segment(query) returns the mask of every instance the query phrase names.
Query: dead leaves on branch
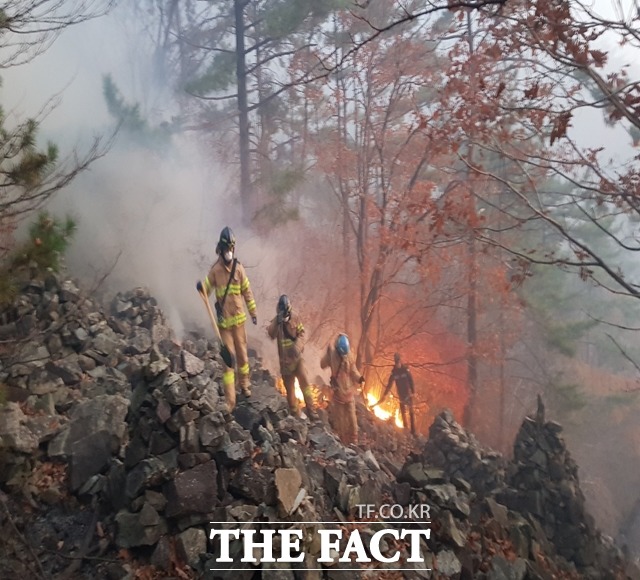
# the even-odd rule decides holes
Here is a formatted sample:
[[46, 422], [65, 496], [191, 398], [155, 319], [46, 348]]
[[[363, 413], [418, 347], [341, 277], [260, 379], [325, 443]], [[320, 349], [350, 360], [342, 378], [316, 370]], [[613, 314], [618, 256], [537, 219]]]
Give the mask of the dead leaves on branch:
[[552, 129], [550, 136], [550, 144], [553, 145], [556, 140], [558, 140], [567, 135], [567, 131], [570, 126], [570, 122], [573, 114], [572, 111], [566, 111], [559, 114], [554, 121]]

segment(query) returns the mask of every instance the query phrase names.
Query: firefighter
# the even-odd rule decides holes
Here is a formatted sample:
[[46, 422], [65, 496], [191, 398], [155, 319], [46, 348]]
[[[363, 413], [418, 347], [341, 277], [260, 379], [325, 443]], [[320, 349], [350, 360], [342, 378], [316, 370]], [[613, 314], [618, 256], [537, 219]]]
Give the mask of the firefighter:
[[[257, 325], [256, 305], [244, 267], [234, 256], [236, 243], [235, 237], [230, 227], [225, 227], [221, 232], [216, 251], [218, 257], [203, 282], [197, 282], [197, 288], [199, 292], [205, 291], [209, 295], [213, 292], [216, 298], [215, 307], [221, 339], [236, 361], [239, 378], [239, 385], [246, 398], [251, 395], [245, 323], [246, 317], [243, 305], [243, 298], [253, 323]], [[223, 376], [223, 386], [229, 414], [235, 409], [236, 397], [236, 379], [233, 367], [226, 367]]]
[[290, 301], [287, 295], [281, 295], [277, 303], [276, 316], [270, 323], [267, 330], [269, 337], [273, 340], [277, 340], [280, 370], [287, 395], [288, 406], [291, 414], [300, 417], [301, 413], [295, 394], [295, 379], [297, 378], [305, 401], [306, 409], [306, 415], [312, 420], [316, 420], [317, 416], [314, 407], [308, 379], [302, 355], [304, 348], [304, 327], [300, 319], [292, 309]]
[[412, 375], [408, 367], [402, 364], [400, 353], [394, 353], [394, 367], [391, 372], [387, 385], [383, 394], [379, 401], [372, 406], [372, 408], [382, 403], [389, 393], [394, 384], [396, 385], [403, 424], [406, 428], [408, 424], [406, 415], [408, 410], [410, 421], [410, 427], [412, 435], [416, 436], [413, 405], [413, 397], [415, 393], [415, 388]]
[[332, 388], [332, 398], [329, 410], [329, 417], [331, 426], [337, 433], [343, 444], [357, 443], [358, 435], [358, 427], [356, 413], [355, 398], [359, 387], [366, 381], [358, 370], [350, 348], [349, 340], [346, 334], [339, 334], [333, 342], [329, 344], [320, 362], [321, 368], [330, 368], [331, 372], [330, 384]]

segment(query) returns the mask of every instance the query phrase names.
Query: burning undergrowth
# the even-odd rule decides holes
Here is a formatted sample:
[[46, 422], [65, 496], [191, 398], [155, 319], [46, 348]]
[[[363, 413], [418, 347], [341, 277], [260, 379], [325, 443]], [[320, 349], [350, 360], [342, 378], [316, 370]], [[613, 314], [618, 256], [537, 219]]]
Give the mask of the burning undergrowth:
[[[383, 403], [374, 407], [374, 404], [377, 403], [383, 391], [382, 384], [372, 388], [365, 387], [366, 407], [369, 411], [373, 415], [382, 422], [391, 424], [400, 429], [404, 428], [398, 400], [394, 397], [387, 397]], [[318, 409], [327, 409], [331, 396], [331, 387], [323, 384], [311, 384], [309, 388], [311, 393], [314, 406]], [[295, 380], [295, 395], [297, 400], [302, 406], [305, 404], [304, 397], [297, 378]], [[276, 380], [276, 389], [284, 396], [286, 396], [286, 390], [281, 377]]]

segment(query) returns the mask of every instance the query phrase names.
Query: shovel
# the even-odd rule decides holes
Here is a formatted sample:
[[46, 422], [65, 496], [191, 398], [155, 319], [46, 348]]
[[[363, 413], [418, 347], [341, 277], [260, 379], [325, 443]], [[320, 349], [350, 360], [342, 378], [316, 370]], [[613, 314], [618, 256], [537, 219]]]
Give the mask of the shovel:
[[235, 365], [233, 356], [222, 340], [208, 297], [206, 293], [198, 291], [205, 304], [215, 333], [220, 342], [220, 354], [226, 366], [233, 369]]

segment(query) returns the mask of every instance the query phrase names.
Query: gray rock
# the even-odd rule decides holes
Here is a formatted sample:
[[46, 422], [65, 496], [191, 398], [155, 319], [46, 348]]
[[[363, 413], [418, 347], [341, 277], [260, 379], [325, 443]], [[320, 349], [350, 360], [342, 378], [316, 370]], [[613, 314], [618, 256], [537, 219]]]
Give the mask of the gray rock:
[[107, 431], [99, 431], [90, 434], [72, 443], [70, 457], [70, 486], [73, 491], [78, 490], [90, 477], [103, 471], [109, 464], [113, 452], [117, 451], [118, 443], [112, 434]]
[[[149, 443], [149, 452], [155, 455], [160, 455], [176, 447], [178, 444], [174, 438], [165, 430], [158, 429], [152, 432]], [[140, 459], [144, 458], [146, 455], [146, 449], [144, 453]]]
[[186, 373], [190, 376], [194, 376], [198, 375], [204, 371], [204, 363], [202, 360], [190, 353], [185, 350], [182, 352], [182, 356], [183, 366]]
[[180, 453], [198, 453], [200, 450], [198, 430], [194, 422], [190, 422], [180, 427], [179, 435], [180, 443]]
[[207, 513], [213, 511], [218, 504], [217, 469], [214, 461], [210, 461], [179, 474], [165, 486], [165, 494], [168, 502], [166, 510], [167, 516], [174, 517], [197, 513]]
[[157, 511], [152, 505], [145, 502], [139, 514], [139, 522], [144, 526], [154, 526], [159, 524], [161, 519]]
[[158, 525], [149, 526], [145, 526], [141, 523], [139, 514], [129, 512], [126, 510], [122, 510], [117, 513], [115, 518], [117, 526], [116, 544], [120, 547], [125, 548], [130, 548], [140, 546], [150, 546], [156, 544], [162, 535], [168, 533], [166, 522], [160, 518]]
[[60, 388], [64, 386], [64, 382], [61, 378], [52, 375], [48, 372], [42, 372], [37, 374], [33, 373], [29, 379], [29, 392], [36, 395], [42, 395], [55, 392]]
[[411, 496], [411, 484], [408, 482], [404, 482], [402, 483], [393, 483], [392, 490], [393, 496], [397, 504], [404, 506], [410, 505], [409, 504]]
[[83, 372], [77, 361], [77, 355], [74, 355], [58, 361], [50, 361], [46, 363], [45, 368], [53, 375], [62, 379], [66, 385], [76, 385], [82, 378]]
[[403, 467], [403, 469], [398, 478], [399, 483], [408, 482], [413, 488], [421, 488], [429, 483], [429, 478], [425, 472], [423, 465], [420, 463], [412, 463]]
[[224, 445], [216, 455], [216, 459], [222, 464], [227, 466], [238, 465], [250, 457], [251, 457], [254, 447], [253, 441], [246, 440], [245, 441], [229, 442]]
[[504, 558], [500, 556], [495, 556], [491, 562], [491, 567], [487, 575], [487, 580], [524, 580], [527, 574], [527, 562], [523, 559], [519, 558], [512, 562], [508, 561]]
[[17, 355], [17, 358], [21, 364], [28, 365], [33, 368], [43, 368], [48, 360], [50, 359], [50, 355], [49, 348], [34, 341], [32, 342], [27, 342]]
[[278, 501], [278, 506], [283, 517], [289, 515], [294, 511], [299, 492], [302, 484], [302, 480], [300, 472], [294, 468], [284, 468], [282, 469], [276, 469], [274, 475]]
[[151, 350], [152, 344], [151, 334], [147, 328], [137, 328], [134, 332], [133, 337], [130, 338], [128, 342], [128, 351], [133, 354], [142, 354], [147, 353]]
[[55, 437], [48, 445], [48, 454], [52, 457], [64, 457], [70, 455], [74, 443], [92, 433], [104, 431], [112, 435], [118, 443], [124, 439], [127, 425], [125, 421], [130, 401], [121, 395], [101, 395], [89, 400], [83, 401], [72, 408], [69, 414], [71, 420], [68, 428]]
[[219, 400], [220, 398], [218, 394], [218, 385], [216, 382], [210, 381], [204, 389], [201, 394], [199, 401], [200, 401], [201, 409], [203, 413], [208, 413], [213, 412], [217, 409]]
[[92, 346], [95, 351], [104, 355], [110, 355], [121, 348], [123, 343], [118, 338], [112, 330], [106, 329], [94, 338]]
[[163, 512], [167, 504], [167, 501], [163, 494], [152, 490], [146, 490], [144, 496], [144, 502], [154, 508], [158, 512]]
[[208, 448], [215, 448], [223, 441], [226, 434], [226, 423], [221, 412], [213, 412], [201, 418], [198, 425], [200, 440], [203, 447]]
[[166, 385], [165, 396], [166, 400], [172, 405], [184, 405], [189, 402], [191, 398], [186, 382], [180, 378], [180, 376], [176, 374], [172, 374], [167, 377], [165, 384]]
[[508, 508], [505, 506], [496, 502], [493, 498], [486, 498], [485, 500], [488, 510], [490, 514], [502, 527], [506, 527], [509, 525], [508, 512]]
[[460, 529], [455, 521], [451, 512], [446, 510], [440, 515], [441, 531], [441, 538], [459, 548], [463, 548], [467, 542], [467, 535]]
[[167, 401], [161, 398], [158, 402], [156, 409], [156, 415], [161, 424], [166, 423], [171, 417], [171, 411], [172, 413], [171, 407]]
[[124, 490], [126, 497], [131, 500], [138, 496], [148, 487], [154, 487], [161, 484], [171, 476], [170, 469], [160, 458], [154, 457], [139, 462], [127, 475]]
[[27, 428], [24, 424], [27, 418], [22, 411], [17, 403], [10, 402], [0, 407], [0, 440], [4, 446], [12, 450], [25, 453], [30, 453], [37, 449], [39, 444], [39, 440], [37, 436]]
[[447, 578], [456, 577], [461, 572], [462, 568], [460, 561], [452, 551], [446, 550], [439, 552], [436, 556], [436, 570]]
[[179, 431], [180, 428], [196, 420], [200, 416], [199, 412], [186, 405], [183, 405], [173, 414], [171, 418], [166, 424], [167, 428], [175, 432]]
[[160, 570], [169, 571], [171, 567], [173, 559], [173, 550], [169, 536], [162, 536], [156, 546], [150, 560], [151, 564]]
[[253, 467], [250, 462], [245, 462], [238, 470], [232, 479], [229, 485], [229, 490], [234, 496], [244, 498], [257, 504], [264, 503], [268, 505], [274, 505], [276, 502], [276, 493], [273, 474], [269, 468], [265, 467]]
[[176, 546], [179, 557], [188, 564], [191, 568], [196, 569], [200, 562], [200, 555], [207, 553], [207, 537], [204, 530], [197, 528], [189, 528], [178, 535], [176, 542]]

